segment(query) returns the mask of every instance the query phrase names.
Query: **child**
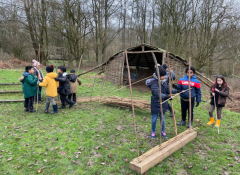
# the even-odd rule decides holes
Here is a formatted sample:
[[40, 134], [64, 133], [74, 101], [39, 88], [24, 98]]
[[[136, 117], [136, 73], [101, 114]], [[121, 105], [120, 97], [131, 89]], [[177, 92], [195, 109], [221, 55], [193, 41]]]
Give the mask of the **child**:
[[[33, 67], [34, 73], [38, 78], [39, 82], [43, 82], [44, 77], [42, 71], [38, 68], [40, 68], [40, 63], [38, 61], [34, 60], [32, 60], [33, 64]], [[41, 93], [42, 87], [37, 87], [39, 88], [38, 99], [38, 103], [39, 103], [43, 102], [41, 100]], [[35, 102], [37, 102], [37, 94], [35, 97]]]
[[34, 77], [34, 71], [32, 66], [26, 66], [24, 74], [23, 73], [24, 79], [22, 80], [23, 86], [23, 90], [25, 101], [25, 111], [29, 110], [29, 112], [36, 112], [36, 110], [33, 110], [34, 96], [37, 95], [37, 91], [38, 85], [37, 86], [38, 79], [35, 75]]
[[[170, 70], [169, 69], [165, 63], [162, 67], [167, 71], [166, 74], [165, 78], [168, 85], [169, 85], [169, 74], [170, 76], [169, 70], [171, 72], [171, 80], [173, 84], [173, 80], [177, 79], [176, 78], [175, 73], [174, 74], [173, 70]], [[169, 117], [171, 117], [172, 119], [173, 115], [171, 106], [168, 102], [168, 109], [170, 113]]]
[[53, 114], [58, 112], [58, 108], [56, 103], [54, 99], [57, 95], [57, 89], [59, 86], [59, 82], [54, 79], [57, 77], [57, 73], [53, 73], [54, 67], [53, 65], [50, 65], [46, 67], [46, 70], [47, 74], [45, 78], [44, 78], [42, 83], [39, 83], [39, 86], [42, 87], [46, 87], [47, 100], [45, 112], [47, 113], [51, 102], [53, 106], [53, 111], [50, 113]]
[[76, 100], [76, 94], [78, 90], [78, 84], [81, 85], [81, 82], [78, 78], [76, 74], [75, 76], [75, 71], [73, 68], [70, 72], [70, 74], [68, 76], [69, 81], [70, 85], [71, 93], [72, 94], [68, 95], [68, 99], [72, 100], [71, 99], [72, 96], [73, 98], [74, 103], [75, 101], [75, 105], [77, 105]]
[[[195, 74], [195, 72], [196, 72], [194, 67], [191, 67], [189, 71], [189, 68], [186, 68], [186, 74], [184, 77], [179, 80], [177, 87], [178, 91], [181, 91], [189, 89], [189, 75], [190, 77], [190, 84], [192, 89], [191, 90], [191, 125], [192, 127], [193, 119], [193, 113], [195, 101], [196, 98], [197, 105], [196, 103], [196, 107], [198, 107], [200, 102], [201, 102], [201, 95], [200, 82], [197, 78]], [[185, 91], [184, 93], [180, 94], [181, 100], [182, 119], [180, 123], [178, 123], [176, 124], [182, 126], [186, 126], [186, 120], [187, 110], [189, 114], [189, 91]], [[188, 123], [188, 128], [189, 126], [189, 121]]]
[[[158, 68], [153, 75], [153, 78], [149, 79], [146, 81], [146, 85], [150, 88], [152, 92], [151, 100], [151, 104], [152, 122], [152, 127], [151, 138], [153, 138], [154, 140], [156, 133], [155, 135], [156, 129], [156, 124], [158, 117], [159, 112], [161, 116], [160, 108], [159, 97], [159, 90], [157, 73], [156, 71], [159, 71], [161, 84], [161, 93], [162, 101], [164, 101], [168, 99], [169, 97], [167, 94], [169, 94], [169, 87], [167, 83], [165, 78], [166, 72], [160, 65]], [[165, 130], [165, 112], [169, 111], [168, 110], [168, 104], [166, 101], [163, 105], [162, 103], [163, 117], [163, 121], [161, 135], [165, 138], [167, 138], [167, 136], [164, 130]], [[172, 90], [172, 93], [177, 93], [177, 90]], [[161, 117], [160, 118], [160, 123], [161, 121]], [[171, 99], [174, 97], [169, 98]]]
[[69, 108], [71, 108], [74, 104], [74, 102], [68, 99], [67, 96], [71, 94], [69, 81], [68, 80], [65, 66], [59, 66], [58, 68], [58, 72], [59, 74], [57, 78], [54, 79], [57, 81], [59, 81], [59, 85], [58, 92], [59, 93], [62, 105], [58, 109], [66, 108], [65, 102], [67, 102], [69, 104]]
[[[210, 90], [211, 97], [212, 99], [210, 103], [211, 105], [209, 111], [210, 121], [206, 124], [209, 125], [209, 126], [213, 124], [214, 122], [213, 112], [215, 108], [215, 102], [216, 102], [217, 112], [217, 120], [215, 126], [218, 127], [220, 126], [221, 117], [221, 113], [224, 106], [225, 108], [226, 98], [227, 98], [229, 94], [229, 90], [230, 90], [225, 81], [225, 79], [223, 76], [219, 75], [218, 75], [215, 82], [214, 83], [211, 87]], [[215, 99], [216, 101], [214, 101], [214, 97], [215, 95]]]

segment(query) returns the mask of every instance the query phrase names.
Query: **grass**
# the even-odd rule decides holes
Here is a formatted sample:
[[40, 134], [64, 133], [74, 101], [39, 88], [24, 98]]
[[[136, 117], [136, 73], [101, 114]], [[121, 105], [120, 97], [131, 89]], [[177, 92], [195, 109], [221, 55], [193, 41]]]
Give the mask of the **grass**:
[[[122, 107], [111, 106], [95, 103], [89, 103], [79, 104], [71, 109], [60, 110], [57, 115], [52, 115], [43, 113], [45, 105], [40, 103], [38, 112], [32, 114], [24, 112], [23, 107], [23, 103], [0, 103], [0, 174], [37, 174], [38, 170], [42, 174], [129, 174], [137, 174], [129, 169], [129, 163], [133, 158], [137, 157], [135, 137], [133, 126], [132, 111]], [[146, 174], [212, 174], [240, 174], [239, 161], [240, 157], [240, 136], [239, 132], [240, 126], [240, 114], [225, 110], [219, 136], [216, 128], [206, 126], [208, 119], [208, 104], [202, 103], [199, 108], [195, 108], [195, 117], [194, 125], [199, 127], [197, 138], [149, 170]], [[136, 109], [136, 120], [138, 135], [140, 154], [147, 151], [158, 144], [160, 140], [150, 140], [149, 136], [151, 129], [151, 114], [147, 111]], [[92, 85], [94, 78], [94, 74], [88, 74], [81, 77], [83, 85], [79, 87], [78, 96], [101, 95], [102, 87], [102, 80], [98, 78], [95, 79], [95, 85], [93, 89]], [[1, 75], [0, 78], [1, 83], [16, 82], [24, 70], [0, 70]], [[174, 127], [173, 120], [166, 116], [166, 132], [169, 138], [174, 137]], [[120, 88], [106, 81], [103, 90], [106, 94]], [[6, 95], [0, 94], [0, 99], [12, 99], [23, 98], [23, 94]], [[144, 99], [150, 99], [151, 93], [141, 93], [135, 89], [133, 91], [134, 97], [139, 97], [144, 96]], [[113, 94], [122, 97], [130, 97], [129, 90], [126, 88]], [[178, 121], [180, 120], [179, 105], [175, 99], [174, 106], [177, 112], [176, 116]], [[7, 87], [1, 86], [0, 90], [13, 89], [21, 89], [21, 86], [11, 86]], [[183, 132], [187, 127], [178, 127], [178, 133]], [[45, 88], [43, 88], [43, 97], [45, 97]]]

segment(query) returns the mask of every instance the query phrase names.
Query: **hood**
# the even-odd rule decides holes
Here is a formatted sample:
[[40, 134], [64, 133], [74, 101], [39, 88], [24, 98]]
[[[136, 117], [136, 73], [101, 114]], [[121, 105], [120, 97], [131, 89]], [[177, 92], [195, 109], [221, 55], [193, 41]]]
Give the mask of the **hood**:
[[67, 75], [67, 72], [65, 72], [61, 75], [64, 77], [68, 76]]
[[[196, 79], [197, 79], [196, 75], [192, 75], [194, 76], [189, 80]], [[188, 76], [186, 75], [185, 74], [184, 78], [188, 79]]]
[[57, 77], [57, 73], [51, 72], [52, 73], [47, 73], [47, 75], [45, 76], [47, 76], [54, 79]]
[[68, 78], [71, 82], [75, 82], [77, 78], [77, 75], [73, 74], [68, 74], [68, 76], [67, 74]]
[[150, 87], [151, 86], [153, 82], [158, 81], [158, 80], [154, 78], [149, 78], [151, 79], [147, 79], [145, 83], [146, 83], [146, 86]]
[[29, 75], [31, 75], [27, 72], [24, 72], [23, 75], [25, 77]]

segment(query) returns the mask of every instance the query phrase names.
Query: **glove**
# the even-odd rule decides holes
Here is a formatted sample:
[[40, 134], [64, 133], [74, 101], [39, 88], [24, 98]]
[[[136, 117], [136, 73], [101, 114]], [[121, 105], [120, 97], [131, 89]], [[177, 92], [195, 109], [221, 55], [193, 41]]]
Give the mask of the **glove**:
[[39, 82], [38, 80], [37, 85], [39, 85], [40, 81]]
[[195, 107], [198, 107], [200, 103], [201, 102], [197, 102]]
[[177, 85], [176, 84], [172, 84], [172, 88], [177, 89]]
[[182, 92], [182, 90], [177, 90], [177, 94], [178, 93]]

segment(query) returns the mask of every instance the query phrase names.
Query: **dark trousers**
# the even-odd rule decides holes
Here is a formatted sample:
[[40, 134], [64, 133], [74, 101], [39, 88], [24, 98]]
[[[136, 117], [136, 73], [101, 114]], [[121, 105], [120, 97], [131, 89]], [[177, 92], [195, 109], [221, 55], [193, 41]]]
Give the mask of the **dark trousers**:
[[26, 98], [25, 97], [24, 107], [29, 109], [33, 109], [34, 97], [34, 96]]
[[[182, 117], [182, 121], [186, 121], [187, 112], [187, 110], [189, 114], [189, 101], [185, 101], [181, 99], [181, 103]], [[191, 121], [193, 121], [193, 112], [194, 108], [195, 100], [193, 97], [191, 100]], [[188, 118], [189, 120], [189, 116], [188, 114]]]
[[[39, 101], [41, 101], [41, 93], [42, 87], [40, 85], [39, 87], [38, 100]], [[35, 97], [35, 102], [37, 102], [37, 94]]]
[[75, 103], [66, 97], [68, 96], [66, 95], [64, 95], [60, 94], [60, 98], [62, 105], [62, 106], [66, 106], [65, 103], [68, 103], [69, 105], [73, 103]]
[[68, 95], [68, 99], [72, 100], [71, 99], [73, 96], [73, 100], [76, 104], [76, 93], [71, 93], [73, 94]]

